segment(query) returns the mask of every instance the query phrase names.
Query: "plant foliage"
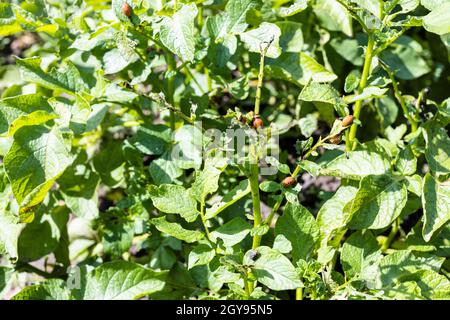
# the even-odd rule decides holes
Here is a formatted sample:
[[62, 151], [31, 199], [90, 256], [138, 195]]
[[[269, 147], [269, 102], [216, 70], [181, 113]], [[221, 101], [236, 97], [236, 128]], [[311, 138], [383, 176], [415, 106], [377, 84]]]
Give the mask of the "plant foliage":
[[[122, 0], [14, 0], [0, 3], [0, 287], [0, 297], [18, 299], [298, 299], [450, 299], [450, 97], [450, 1], [414, 0], [176, 0], [172, 1]], [[250, 138], [231, 152], [226, 132], [239, 132]], [[33, 276], [37, 284], [22, 284], [19, 275]], [[215, 129], [220, 138], [207, 134]], [[270, 145], [271, 154], [262, 152]]]

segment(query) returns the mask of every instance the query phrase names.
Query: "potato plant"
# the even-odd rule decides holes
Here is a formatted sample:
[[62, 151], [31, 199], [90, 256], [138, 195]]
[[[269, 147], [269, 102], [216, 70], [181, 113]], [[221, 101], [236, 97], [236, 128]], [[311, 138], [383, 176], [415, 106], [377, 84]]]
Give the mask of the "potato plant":
[[11, 299], [348, 299], [450, 299], [450, 143], [448, 132], [450, 121], [450, 0], [441, 0], [87, 0], [13, 0], [0, 2], [0, 273], [0, 298]]

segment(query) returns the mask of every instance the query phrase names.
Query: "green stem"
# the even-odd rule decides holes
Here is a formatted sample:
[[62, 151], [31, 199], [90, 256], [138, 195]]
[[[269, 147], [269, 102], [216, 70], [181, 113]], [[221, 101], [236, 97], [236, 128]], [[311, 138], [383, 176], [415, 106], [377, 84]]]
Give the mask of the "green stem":
[[388, 67], [384, 68], [387, 72], [391, 80], [393, 87], [394, 93], [396, 98], [400, 104], [404, 115], [411, 125], [411, 128], [412, 132], [416, 132], [418, 128], [418, 124], [410, 114], [409, 114], [405, 100], [399, 89], [398, 83], [395, 78], [393, 73], [390, 71]]
[[[249, 300], [251, 295], [251, 291], [254, 289], [252, 288], [251, 288], [251, 284], [249, 283], [248, 278], [246, 274], [244, 274], [243, 278], [244, 284], [245, 296], [245, 300]], [[253, 289], [251, 290], [249, 289]]]
[[203, 25], [203, 6], [199, 6], [198, 9], [197, 21], [198, 25], [200, 28], [200, 30]]
[[45, 271], [39, 269], [27, 263], [18, 263], [20, 264], [16, 265], [16, 270], [20, 272], [34, 273], [44, 278], [49, 279], [55, 278], [58, 279], [65, 279], [65, 275], [60, 275], [49, 273]]
[[275, 204], [271, 211], [271, 212], [264, 221], [264, 223], [269, 225], [270, 227], [273, 218], [275, 214], [278, 210], [281, 205], [283, 199], [283, 195], [280, 195], [280, 198]]
[[[169, 102], [173, 107], [174, 105], [174, 90], [175, 78], [173, 74], [170, 74], [167, 85], [167, 94]], [[174, 71], [176, 67], [175, 60], [173, 56], [169, 51], [166, 56], [167, 60], [167, 65], [169, 73]], [[173, 132], [175, 129], [175, 114], [171, 109], [170, 114], [170, 127]]]
[[[275, 204], [271, 212], [264, 222], [266, 224], [271, 225], [272, 220], [275, 214], [278, 210], [281, 205], [281, 204], [284, 199], [284, 194], [282, 194], [279, 199]], [[302, 158], [302, 159], [306, 159], [318, 148], [332, 136], [328, 136], [323, 139], [320, 138], [317, 142]], [[296, 179], [300, 173], [301, 169], [301, 165], [297, 165], [294, 171], [291, 175], [294, 179]]]
[[[359, 86], [359, 94], [366, 88], [367, 82], [370, 72], [373, 56], [373, 51], [375, 42], [372, 36], [368, 35], [369, 36], [367, 49], [366, 49], [364, 66], [362, 75]], [[346, 150], [349, 151], [353, 150], [356, 146], [355, 140], [358, 126], [355, 122], [350, 129], [349, 138], [346, 142]], [[353, 115], [355, 120], [359, 120], [362, 106], [363, 100], [358, 100], [354, 106], [354, 110]]]
[[296, 291], [296, 300], [303, 300], [303, 288], [297, 288]]
[[212, 80], [210, 76], [209, 69], [205, 67], [205, 75], [207, 80], [208, 92], [211, 92], [213, 90], [212, 87]]
[[185, 71], [188, 75], [194, 82], [198, 87], [201, 90], [202, 94], [206, 94], [206, 93], [203, 89], [201, 85], [196, 78], [189, 68], [188, 68], [186, 64], [184, 68]]
[[[254, 228], [258, 227], [262, 222], [260, 202], [259, 183], [259, 168], [258, 163], [252, 164], [251, 165], [251, 171], [249, 179], [251, 191], [252, 201], [253, 206]], [[253, 240], [252, 249], [256, 249], [260, 244], [262, 236], [258, 235], [254, 235]]]
[[208, 240], [211, 241], [211, 237], [208, 226], [207, 225], [207, 220], [205, 216], [204, 209], [204, 200], [203, 200], [200, 205], [200, 215], [205, 231]]
[[147, 97], [154, 101], [158, 103], [163, 107], [176, 114], [180, 117], [182, 118], [189, 123], [193, 124], [195, 123], [194, 121], [179, 110], [169, 103], [162, 97], [158, 94], [152, 93], [150, 93]]
[[260, 114], [260, 110], [261, 94], [263, 82], [264, 72], [265, 55], [267, 51], [268, 47], [267, 48], [261, 51], [260, 64], [259, 72], [258, 77], [258, 81], [256, 95], [255, 101], [254, 112], [255, 116]]
[[388, 250], [393, 240], [396, 236], [399, 230], [400, 224], [400, 218], [397, 218], [392, 226], [391, 231], [388, 236], [388, 237], [384, 243], [383, 242], [382, 249], [381, 247], [382, 252], [386, 252], [387, 248]]

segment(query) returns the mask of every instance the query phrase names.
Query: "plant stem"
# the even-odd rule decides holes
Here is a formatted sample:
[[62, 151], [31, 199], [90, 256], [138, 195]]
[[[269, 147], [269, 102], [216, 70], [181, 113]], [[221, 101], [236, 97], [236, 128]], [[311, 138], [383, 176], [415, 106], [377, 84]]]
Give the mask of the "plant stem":
[[[259, 158], [256, 144], [252, 146], [253, 152], [253, 157], [252, 162], [250, 165], [250, 175], [249, 179], [250, 183], [252, 199], [253, 208], [254, 224], [254, 228], [258, 227], [262, 222], [260, 203], [259, 182]], [[261, 91], [263, 83], [264, 73], [264, 63], [265, 55], [270, 45], [270, 42], [266, 47], [261, 49], [261, 54], [257, 88], [255, 101], [254, 112], [255, 116], [259, 115], [260, 109], [261, 95]], [[256, 234], [253, 238], [253, 242], [252, 247], [253, 249], [257, 248], [260, 244], [262, 236]]]
[[275, 204], [271, 211], [271, 212], [264, 221], [264, 223], [269, 225], [270, 227], [273, 218], [275, 214], [278, 210], [282, 202], [283, 198], [282, 194], [280, 198]]
[[[264, 222], [266, 224], [271, 225], [271, 222], [275, 214], [278, 210], [284, 198], [284, 194], [282, 194], [279, 199], [275, 204], [271, 212]], [[319, 147], [331, 137], [332, 136], [328, 136], [323, 139], [320, 138], [317, 142], [302, 158], [302, 159], [306, 159]], [[294, 171], [291, 176], [295, 179], [299, 174], [301, 170], [301, 166], [297, 165]]]
[[296, 291], [296, 300], [303, 300], [303, 288], [297, 288]]
[[[174, 105], [174, 85], [175, 79], [174, 75], [170, 74], [168, 79], [167, 88], [167, 94], [169, 102], [173, 107]], [[167, 60], [167, 65], [169, 73], [170, 72], [174, 72], [175, 68], [176, 68], [175, 61], [174, 57], [173, 56], [169, 51], [166, 56]], [[175, 114], [171, 109], [170, 114], [170, 127], [173, 132], [175, 129]]]
[[188, 75], [194, 82], [198, 87], [201, 90], [202, 94], [206, 94], [206, 93], [199, 82], [198, 81], [191, 71], [187, 66], [186, 64], [184, 68], [185, 71]]
[[392, 226], [391, 231], [386, 240], [383, 244], [381, 249], [383, 253], [384, 252], [389, 248], [393, 240], [397, 234], [399, 230], [400, 224], [400, 218], [397, 218], [394, 222]]
[[44, 278], [49, 279], [55, 278], [58, 279], [65, 279], [65, 275], [58, 275], [50, 273], [47, 272], [39, 269], [30, 264], [26, 263], [20, 263], [16, 265], [16, 270], [20, 272], [24, 272], [33, 273], [38, 275]]
[[245, 300], [249, 300], [250, 299], [251, 291], [250, 289], [254, 290], [252, 289], [254, 288], [250, 288], [251, 286], [248, 280], [248, 278], [246, 274], [244, 274], [243, 278], [244, 284], [245, 296]]
[[208, 226], [207, 225], [207, 220], [204, 213], [204, 200], [203, 200], [200, 205], [200, 215], [205, 231], [206, 234], [209, 241], [210, 240], [211, 242], [211, 238]]
[[[251, 167], [251, 171], [249, 179], [251, 191], [252, 201], [253, 206], [254, 228], [258, 227], [262, 221], [260, 204], [259, 181], [258, 176], [259, 178], [259, 168], [258, 163], [254, 164], [252, 162]], [[262, 236], [258, 235], [254, 235], [253, 240], [252, 249], [256, 249], [260, 244]]]
[[[368, 44], [365, 55], [365, 59], [362, 76], [360, 81], [359, 88], [359, 93], [363, 92], [366, 87], [368, 78], [370, 73], [371, 66], [373, 57], [374, 41], [373, 37], [369, 33], [368, 38]], [[358, 126], [355, 122], [350, 129], [349, 138], [346, 142], [346, 150], [349, 151], [353, 150], [356, 146], [355, 139], [358, 127]], [[363, 100], [358, 100], [355, 104], [353, 113], [354, 119], [359, 120], [362, 106]]]
[[200, 30], [203, 25], [203, 6], [199, 6], [198, 8], [197, 23], [200, 28]]
[[387, 72], [391, 80], [393, 87], [394, 93], [396, 98], [399, 102], [400, 104], [405, 117], [410, 123], [412, 132], [416, 132], [418, 128], [418, 125], [414, 118], [410, 116], [407, 107], [405, 100], [399, 89], [398, 83], [395, 78], [393, 73], [387, 67], [385, 68], [384, 68]]
[[208, 89], [208, 93], [212, 91], [213, 90], [212, 87], [212, 80], [210, 76], [209, 69], [205, 67], [205, 77], [206, 75]]
[[260, 65], [258, 77], [258, 81], [256, 95], [255, 101], [254, 112], [255, 116], [260, 114], [260, 110], [261, 94], [263, 82], [264, 72], [265, 55], [267, 51], [268, 47], [263, 50], [261, 50], [260, 63]]

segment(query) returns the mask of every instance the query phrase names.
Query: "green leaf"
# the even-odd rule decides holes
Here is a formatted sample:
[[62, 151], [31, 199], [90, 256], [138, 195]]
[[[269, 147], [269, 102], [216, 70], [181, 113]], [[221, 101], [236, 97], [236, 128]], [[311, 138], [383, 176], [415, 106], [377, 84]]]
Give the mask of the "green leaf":
[[31, 57], [33, 58], [17, 59], [16, 62], [21, 73], [22, 78], [26, 81], [34, 82], [50, 89], [56, 90], [58, 89], [73, 94], [87, 89], [86, 85], [83, 81], [80, 73], [73, 63], [66, 61], [57, 68], [52, 68], [48, 73], [41, 69], [42, 58], [38, 57]]
[[371, 142], [359, 147], [354, 151], [348, 152], [348, 158], [344, 153], [338, 156], [324, 165], [322, 170], [320, 170], [320, 175], [329, 175], [351, 179], [358, 180], [365, 176], [372, 175], [382, 175], [388, 173], [390, 170], [390, 161], [385, 152], [378, 144]]
[[277, 220], [275, 231], [277, 235], [282, 234], [292, 243], [292, 256], [294, 261], [301, 259], [305, 260], [309, 258], [313, 251], [319, 238], [319, 228], [313, 216], [307, 209], [300, 205], [288, 203], [284, 209], [283, 215]]
[[197, 203], [191, 189], [185, 189], [183, 186], [164, 184], [158, 187], [154, 186], [150, 186], [148, 190], [154, 206], [162, 212], [167, 213], [178, 214], [183, 217], [186, 221], [191, 222], [195, 220], [198, 216]]
[[311, 137], [313, 133], [317, 130], [318, 126], [318, 121], [316, 116], [312, 114], [309, 114], [299, 120], [298, 123], [301, 132], [303, 136], [307, 138]]
[[350, 278], [357, 277], [360, 279], [372, 280], [376, 278], [378, 268], [378, 264], [383, 256], [382, 256], [379, 245], [377, 241], [370, 231], [363, 232], [359, 231], [352, 234], [346, 241], [342, 247], [340, 258], [341, 263], [346, 275]]
[[0, 254], [6, 253], [13, 259], [18, 259], [18, 239], [20, 234], [23, 227], [19, 222], [19, 218], [7, 210], [3, 210], [3, 207], [0, 211]]
[[[256, 249], [248, 251], [244, 257], [243, 264], [251, 266], [253, 275], [255, 276], [257, 280], [269, 288], [276, 291], [285, 290], [290, 290], [302, 287], [302, 283], [299, 278], [296, 269], [288, 259], [278, 251], [267, 247], [263, 246]], [[255, 260], [252, 259], [253, 254], [251, 254], [256, 252]]]
[[338, 1], [334, 0], [320, 0], [315, 3], [314, 7], [314, 12], [319, 19], [322, 25], [327, 29], [333, 31], [341, 31], [347, 35], [351, 37], [353, 34], [352, 19], [348, 11]]
[[290, 253], [292, 250], [292, 245], [291, 243], [284, 235], [280, 234], [275, 237], [273, 245], [273, 249], [278, 251], [282, 253]]
[[196, 5], [192, 3], [188, 5], [183, 4], [179, 10], [174, 13], [172, 17], [164, 17], [161, 24], [160, 35], [161, 42], [169, 49], [180, 57], [184, 61], [193, 61], [195, 52], [195, 36], [196, 30], [194, 25], [194, 21], [198, 12]]
[[145, 296], [162, 290], [165, 285], [165, 279], [168, 272], [156, 272], [152, 270], [131, 262], [121, 261], [113, 261], [101, 265], [93, 270], [85, 276], [85, 287], [80, 290], [78, 297], [87, 300], [123, 300], [138, 299]]
[[448, 278], [432, 270], [422, 270], [418, 271], [410, 276], [404, 278], [404, 282], [401, 284], [411, 282], [420, 288], [420, 294], [426, 299], [435, 300], [439, 300], [443, 299], [447, 300], [450, 299], [450, 282]]
[[450, 3], [450, 0], [420, 0], [420, 4], [430, 11], [434, 10], [440, 7], [441, 5]]
[[82, 163], [87, 160], [87, 155], [83, 154], [77, 158], [77, 159], [72, 166], [68, 167], [61, 177], [58, 180], [63, 197], [66, 205], [76, 216], [91, 220], [97, 217], [99, 213], [98, 204], [98, 194], [97, 189], [100, 179], [98, 174], [93, 171], [89, 164]]
[[259, 185], [260, 190], [264, 192], [271, 193], [280, 190], [280, 184], [274, 181], [266, 180]]
[[407, 189], [405, 184], [388, 175], [380, 176], [375, 176], [371, 175], [362, 179], [357, 193], [354, 199], [344, 206], [344, 210], [350, 218], [349, 226], [353, 229], [381, 229], [390, 225], [401, 213], [407, 201]]
[[389, 90], [386, 88], [380, 88], [373, 86], [367, 86], [361, 93], [344, 97], [344, 99], [343, 99], [345, 103], [350, 104], [360, 100], [367, 100], [375, 98], [380, 98], [384, 96], [384, 94]]
[[64, 281], [59, 279], [50, 279], [42, 283], [26, 287], [12, 298], [14, 300], [69, 300], [72, 298], [69, 290], [67, 289]]
[[77, 36], [70, 46], [70, 48], [77, 49], [83, 51], [90, 51], [99, 46], [113, 39], [115, 34], [114, 29], [103, 26], [97, 29], [94, 33], [90, 34], [81, 34]]
[[403, 277], [408, 276], [418, 271], [425, 270], [432, 270], [438, 272], [445, 259], [429, 255], [422, 254], [422, 255], [414, 254], [408, 250], [400, 250], [384, 257], [379, 264], [379, 279], [382, 285], [388, 286], [397, 281]]
[[159, 155], [163, 154], [165, 150], [169, 149], [171, 138], [171, 132], [169, 127], [162, 125], [151, 125], [149, 126], [139, 126], [136, 133], [133, 137], [129, 139], [129, 142], [140, 151], [145, 154], [150, 155]]
[[450, 171], [450, 139], [445, 129], [445, 128], [438, 126], [435, 122], [430, 122], [425, 126], [426, 132], [425, 136], [427, 144], [426, 142], [425, 156], [430, 167], [430, 170], [438, 175], [444, 174], [448, 174]]
[[204, 203], [207, 195], [216, 192], [219, 187], [219, 178], [223, 168], [219, 169], [212, 164], [207, 161], [205, 164], [205, 168], [200, 172], [196, 174], [195, 180], [191, 187], [192, 193], [196, 200], [200, 202], [200, 203]]
[[343, 102], [337, 90], [332, 86], [328, 84], [320, 83], [310, 83], [302, 90], [300, 94], [298, 99], [303, 101], [316, 102], [321, 102], [331, 104], [338, 104]]
[[211, 237], [216, 240], [218, 238], [222, 240], [227, 247], [231, 247], [239, 243], [244, 240], [251, 230], [251, 226], [243, 219], [239, 217], [234, 218], [218, 228], [211, 233]]
[[203, 161], [202, 153], [203, 149], [202, 148], [203, 138], [202, 131], [197, 127], [190, 125], [184, 125], [176, 131], [173, 140], [177, 143], [172, 149], [172, 159], [174, 159], [176, 164], [179, 168], [185, 169], [189, 169], [193, 168], [199, 170]]
[[417, 174], [414, 175], [410, 177], [405, 177], [405, 184], [407, 185], [408, 191], [409, 191], [420, 197], [421, 197], [422, 193], [422, 177]]
[[450, 33], [450, 3], [444, 3], [431, 11], [430, 13], [423, 18], [423, 24], [426, 30], [437, 34], [442, 35]]
[[161, 217], [159, 218], [155, 218], [151, 220], [152, 224], [161, 232], [172, 236], [183, 241], [190, 243], [196, 242], [204, 237], [204, 233], [196, 230], [195, 231], [191, 230], [185, 229], [176, 223], [172, 223], [167, 221], [165, 217]]
[[280, 28], [276, 24], [264, 22], [257, 28], [240, 34], [241, 40], [249, 51], [259, 53], [268, 46], [266, 56], [270, 58], [277, 58], [281, 53], [281, 49], [279, 45], [279, 40], [281, 33]]
[[39, 110], [31, 113], [27, 115], [24, 115], [20, 116], [10, 125], [8, 135], [14, 135], [15, 132], [22, 127], [26, 126], [30, 126], [44, 124], [48, 121], [57, 118], [58, 116], [54, 114], [51, 114], [45, 111]]
[[55, 181], [74, 160], [70, 153], [70, 148], [62, 132], [56, 127], [51, 129], [41, 126], [24, 127], [15, 133], [14, 142], [4, 159], [6, 172], [11, 182], [12, 189], [17, 202], [21, 205], [21, 210], [26, 211], [42, 202]]
[[112, 74], [117, 73], [121, 71], [134, 62], [138, 60], [138, 56], [136, 54], [129, 56], [125, 56], [118, 48], [114, 48], [104, 54], [103, 58], [103, 62], [104, 74], [109, 75], [107, 74]]
[[266, 68], [269, 74], [273, 77], [289, 81], [300, 86], [306, 85], [310, 79], [315, 82], [331, 82], [338, 78], [334, 73], [328, 70], [314, 59], [303, 52], [297, 53], [287, 52], [281, 54], [277, 59], [267, 58], [266, 61]]
[[353, 199], [356, 195], [358, 188], [351, 186], [341, 186], [332, 197], [323, 204], [320, 209], [317, 215], [317, 222], [319, 226], [321, 232], [324, 239], [330, 240], [336, 231], [345, 228], [348, 220], [347, 212], [344, 211], [345, 205]]
[[[93, 162], [95, 170], [100, 176], [102, 182], [108, 186], [113, 187], [113, 188], [119, 186], [124, 180], [124, 170], [125, 160], [123, 154], [122, 148], [122, 144], [112, 140], [105, 144], [105, 145], [99, 153], [94, 156]], [[111, 155], [115, 155], [112, 158]]]
[[10, 3], [7, 3], [4, 2], [0, 3], [0, 25], [4, 25], [11, 24], [14, 22], [15, 18], [15, 16]]
[[248, 24], [246, 22], [246, 18], [247, 14], [251, 9], [256, 8], [260, 6], [260, 1], [256, 0], [229, 0], [225, 8], [225, 15], [222, 17], [224, 21], [223, 25], [222, 30], [219, 31], [218, 36], [220, 39], [225, 33], [234, 34], [239, 34], [243, 32], [247, 29]]
[[281, 29], [281, 35], [279, 41], [280, 46], [283, 52], [301, 52], [304, 44], [303, 35], [300, 23], [289, 21], [282, 21], [275, 24]]
[[0, 267], [0, 298], [3, 298], [3, 295], [10, 289], [11, 283], [12, 278], [14, 271], [13, 269], [1, 266]]
[[395, 41], [394, 46], [390, 46], [394, 49], [389, 49], [382, 52], [381, 59], [386, 63], [399, 79], [406, 80], [412, 80], [420, 77], [430, 72], [431, 70], [423, 57], [424, 54], [422, 46], [417, 42], [411, 38], [406, 36], [402, 36]]
[[[66, 226], [69, 219], [69, 213], [67, 209], [62, 207], [56, 207], [55, 209], [45, 208], [45, 210], [39, 210], [36, 215], [37, 215], [36, 219], [25, 226], [20, 235], [18, 241], [18, 253], [20, 261], [28, 262], [37, 260], [55, 251], [60, 241], [66, 232]], [[39, 213], [44, 211], [48, 212], [39, 216]]]
[[215, 250], [208, 245], [206, 244], [199, 244], [189, 253], [188, 260], [188, 269], [191, 269], [196, 266], [201, 265], [205, 265], [207, 264], [214, 258], [215, 254]]
[[361, 33], [357, 33], [355, 39], [344, 37], [346, 38], [333, 37], [330, 42], [330, 45], [342, 58], [356, 66], [362, 66], [364, 62], [364, 52], [363, 48], [367, 43], [367, 37]]
[[[4, 133], [8, 132], [8, 135], [12, 135], [16, 131], [22, 126], [27, 125], [33, 125], [32, 121], [42, 118], [39, 115], [46, 117], [53, 111], [51, 107], [43, 96], [39, 94], [30, 94], [26, 95], [21, 95], [0, 100], [0, 133]], [[32, 123], [23, 120], [30, 119]], [[42, 122], [37, 121], [39, 124], [47, 121], [48, 119]], [[38, 117], [30, 116], [34, 114], [39, 116]], [[38, 110], [42, 113], [35, 114]]]
[[149, 265], [152, 269], [155, 269], [170, 270], [177, 260], [177, 258], [173, 251], [169, 248], [163, 245], [160, 245], [154, 252], [151, 257], [151, 259]]
[[417, 159], [416, 159], [412, 150], [410, 146], [406, 147], [400, 151], [396, 160], [396, 165], [397, 169], [401, 174], [406, 175], [412, 175], [416, 172], [417, 166]]
[[250, 185], [248, 180], [244, 180], [239, 183], [239, 185], [234, 188], [229, 192], [220, 200], [214, 203], [211, 207], [206, 209], [206, 213], [205, 215], [206, 219], [210, 219], [214, 217], [227, 208], [243, 198], [249, 194], [251, 190]]
[[380, 116], [383, 128], [385, 128], [385, 129], [391, 125], [396, 121], [398, 115], [399, 109], [397, 105], [394, 100], [390, 97], [388, 96], [383, 97], [383, 98], [375, 100], [375, 103], [378, 114]]
[[423, 186], [422, 201], [424, 213], [423, 237], [428, 242], [435, 233], [439, 229], [450, 220], [450, 185], [449, 181], [441, 183], [437, 181], [427, 172], [423, 181]]
[[[397, 3], [396, 5], [397, 5], [401, 6], [402, 10], [401, 12], [406, 13], [410, 12], [417, 8], [418, 5], [419, 7], [420, 1], [420, 0], [395, 0], [390, 2]], [[389, 3], [389, 5], [391, 5], [393, 4]], [[394, 4], [394, 9], [395, 7], [395, 6]]]
[[166, 151], [161, 157], [157, 159], [152, 161], [149, 167], [149, 171], [151, 176], [153, 180], [156, 185], [174, 183], [178, 177], [179, 177], [183, 174], [183, 170], [178, 167], [173, 159], [170, 151]]
[[287, 7], [280, 7], [278, 10], [278, 14], [279, 16], [284, 18], [289, 17], [301, 12], [307, 8], [308, 4], [307, 0], [295, 0], [292, 4]]
[[354, 91], [357, 87], [358, 88], [360, 81], [359, 75], [355, 73], [351, 72], [353, 73], [349, 73], [345, 80], [345, 82], [344, 91], [347, 93]]
[[230, 92], [236, 99], [240, 100], [244, 100], [248, 97], [250, 88], [249, 84], [249, 80], [248, 76], [244, 76], [239, 78], [228, 84]]
[[366, 10], [374, 15], [379, 18], [381, 17], [382, 11], [382, 0], [351, 0], [350, 2], [356, 3], [358, 6]]

